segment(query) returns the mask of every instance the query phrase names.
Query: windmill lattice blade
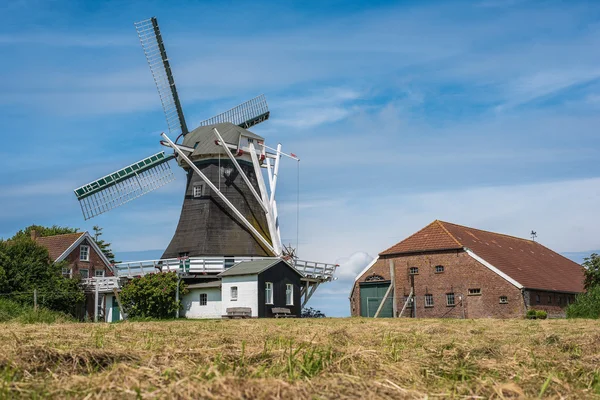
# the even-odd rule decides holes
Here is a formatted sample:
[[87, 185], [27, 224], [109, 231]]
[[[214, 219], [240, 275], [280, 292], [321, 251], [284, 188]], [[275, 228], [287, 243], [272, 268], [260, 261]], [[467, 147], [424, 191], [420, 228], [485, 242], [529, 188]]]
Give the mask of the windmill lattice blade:
[[79, 201], [84, 216], [86, 220], [115, 208], [158, 188], [174, 180], [174, 176], [167, 162], [175, 157], [165, 155], [163, 151], [137, 162], [74, 190], [76, 196]]
[[258, 124], [268, 119], [270, 114], [266, 100], [265, 95], [260, 95], [225, 112], [208, 119], [200, 123], [199, 126], [213, 125], [218, 123], [229, 122], [239, 126], [245, 129]]
[[166, 118], [169, 131], [172, 135], [187, 134], [188, 131], [179, 99], [169, 63], [156, 18], [153, 17], [147, 20], [141, 21], [134, 24], [158, 91]]

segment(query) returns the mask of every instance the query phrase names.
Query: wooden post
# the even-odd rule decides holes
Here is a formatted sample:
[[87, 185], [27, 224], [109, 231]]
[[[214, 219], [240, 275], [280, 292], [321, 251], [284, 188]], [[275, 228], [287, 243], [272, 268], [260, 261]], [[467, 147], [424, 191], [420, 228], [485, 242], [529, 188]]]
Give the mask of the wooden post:
[[38, 307], [37, 306], [37, 289], [34, 289], [33, 295], [34, 301], [34, 311], [37, 311]]
[[122, 303], [117, 289], [115, 288], [113, 288], [113, 292], [117, 301], [121, 315], [122, 315], [124, 320], [128, 319], [127, 318], [127, 315], [124, 308]]
[[392, 292], [393, 314], [393, 318], [395, 318], [398, 316], [396, 292], [395, 287], [396, 289], [395, 272], [394, 263], [392, 259], [390, 259], [389, 262], [390, 270], [391, 284], [393, 292]]
[[98, 322], [98, 313], [99, 289], [99, 285], [98, 278], [94, 278], [95, 287], [94, 306], [95, 304], [94, 317], [94, 322]]
[[377, 318], [379, 315], [384, 305], [384, 304], [388, 297], [392, 289], [392, 285], [390, 282], [390, 285], [383, 298], [374, 316], [374, 318]]
[[[176, 303], [179, 304], [179, 290], [181, 278], [178, 277], [176, 289]], [[175, 317], [178, 318], [179, 318], [179, 305], [177, 308]]]

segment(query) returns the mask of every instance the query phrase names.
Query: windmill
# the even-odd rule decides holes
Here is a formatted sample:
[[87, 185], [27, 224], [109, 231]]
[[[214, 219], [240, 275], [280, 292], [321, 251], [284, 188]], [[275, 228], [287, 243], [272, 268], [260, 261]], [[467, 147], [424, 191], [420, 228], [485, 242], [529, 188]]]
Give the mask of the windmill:
[[[289, 260], [290, 251], [282, 246], [275, 197], [280, 161], [283, 156], [298, 160], [296, 156], [283, 153], [279, 143], [276, 148], [267, 147], [264, 138], [247, 129], [269, 119], [270, 115], [264, 95], [259, 96], [202, 122], [193, 131], [188, 129], [157, 20], [154, 17], [134, 24], [153, 77], [166, 118], [169, 134], [162, 133], [161, 144], [169, 148], [172, 153], [159, 152], [74, 190], [86, 220], [125, 204], [172, 181], [174, 177], [169, 162], [173, 160], [186, 171], [186, 186], [182, 210], [174, 236], [160, 260], [152, 261], [154, 267], [168, 265], [171, 260], [190, 259], [192, 274], [201, 264], [203, 273], [207, 271], [207, 264], [218, 264], [216, 271], [244, 258], [269, 257], [284, 257]], [[299, 261], [292, 251], [295, 268], [320, 281], [332, 280], [336, 265]], [[124, 270], [131, 274], [131, 265], [116, 265]], [[263, 174], [262, 169], [267, 169], [268, 189]], [[141, 263], [140, 267], [143, 274], [145, 265]]]

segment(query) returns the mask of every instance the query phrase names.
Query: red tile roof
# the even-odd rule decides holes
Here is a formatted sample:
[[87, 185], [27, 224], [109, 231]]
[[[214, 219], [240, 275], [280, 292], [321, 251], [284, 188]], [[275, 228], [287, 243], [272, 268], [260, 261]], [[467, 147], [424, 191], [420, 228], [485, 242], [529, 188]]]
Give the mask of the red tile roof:
[[41, 245], [47, 248], [50, 256], [51, 260], [54, 261], [61, 255], [76, 241], [83, 235], [86, 233], [83, 232], [74, 233], [50, 236], [36, 238], [36, 242]]
[[380, 255], [390, 255], [428, 251], [467, 248], [490, 264], [522, 285], [527, 288], [571, 292], [582, 292], [584, 275], [582, 266], [551, 250], [537, 242], [516, 237], [472, 228], [437, 220], [401, 242], [384, 251]]

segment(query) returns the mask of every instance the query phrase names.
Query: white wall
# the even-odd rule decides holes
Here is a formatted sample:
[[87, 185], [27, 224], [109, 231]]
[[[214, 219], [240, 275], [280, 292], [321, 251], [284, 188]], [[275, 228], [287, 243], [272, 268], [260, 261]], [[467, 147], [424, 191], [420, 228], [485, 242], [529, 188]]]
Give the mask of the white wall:
[[[221, 292], [220, 288], [197, 288], [195, 289], [189, 289], [189, 292], [181, 298], [182, 306], [181, 316], [188, 318], [222, 318], [222, 309]], [[207, 304], [204, 306], [200, 306], [200, 293], [207, 293]]]
[[[249, 307], [252, 311], [251, 317], [258, 317], [258, 275], [244, 275], [242, 276], [224, 276], [222, 279], [222, 307], [223, 315], [226, 315], [226, 309], [232, 307]], [[238, 297], [237, 301], [232, 301], [230, 297], [232, 286], [238, 286]]]

